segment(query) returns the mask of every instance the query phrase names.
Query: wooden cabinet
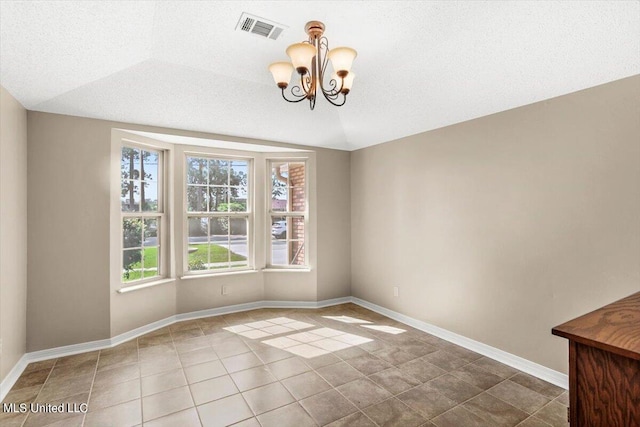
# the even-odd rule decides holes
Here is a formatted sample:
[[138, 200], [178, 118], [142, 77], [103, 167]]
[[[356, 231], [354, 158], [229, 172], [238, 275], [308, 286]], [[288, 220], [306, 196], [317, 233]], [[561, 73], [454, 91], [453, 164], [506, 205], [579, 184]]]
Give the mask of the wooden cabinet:
[[571, 427], [640, 427], [640, 292], [553, 328], [552, 334], [569, 339], [569, 376], [570, 422]]

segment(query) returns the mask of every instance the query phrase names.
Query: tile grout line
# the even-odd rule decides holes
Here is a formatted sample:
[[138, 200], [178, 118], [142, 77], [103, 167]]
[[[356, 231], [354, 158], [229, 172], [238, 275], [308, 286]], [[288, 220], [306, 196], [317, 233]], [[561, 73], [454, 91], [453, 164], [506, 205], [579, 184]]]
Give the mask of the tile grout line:
[[[470, 361], [467, 359], [461, 358], [454, 355], [453, 356], [460, 360], [467, 362], [466, 364], [462, 365], [458, 368], [456, 370], [467, 366], [472, 365], [488, 373], [497, 376], [503, 379], [498, 383], [488, 389], [482, 390], [482, 392], [477, 395], [473, 396], [469, 399], [458, 404], [450, 409], [451, 410], [458, 406], [463, 404], [477, 396], [482, 393], [487, 392], [491, 388], [513, 377], [520, 372], [517, 372], [506, 378], [501, 377], [486, 369], [482, 367], [475, 364], [476, 361], [482, 358], [482, 356]], [[374, 403], [376, 404], [395, 398], [405, 405], [407, 405], [402, 400], [398, 399], [398, 396], [422, 385], [427, 383], [417, 380], [421, 383], [408, 389], [395, 394], [391, 394], [391, 396], [387, 399], [383, 400], [380, 402]], [[371, 381], [375, 384], [379, 386], [385, 388], [378, 383], [373, 379], [369, 378], [369, 376], [359, 371], [364, 376], [362, 377]], [[329, 383], [329, 385], [348, 401], [353, 404], [353, 402], [345, 396], [334, 386]], [[397, 347], [396, 343], [392, 342], [386, 341], [378, 336], [375, 337], [387, 344], [391, 344], [392, 347]], [[503, 401], [503, 402], [528, 415], [527, 419], [528, 418], [534, 415], [532, 414], [528, 414], [527, 412], [515, 407], [507, 402]], [[397, 369], [403, 372], [398, 365], [389, 364], [392, 365], [388, 368], [384, 369], [379, 372], [389, 369]], [[360, 412], [364, 415], [369, 419], [371, 419], [364, 413], [363, 408], [358, 408], [355, 404], [354, 406], [359, 410], [347, 416], [349, 416], [355, 413]], [[346, 363], [353, 368], [353, 366], [347, 361], [350, 359], [345, 359], [339, 355], [337, 356], [339, 360]], [[448, 374], [451, 374], [451, 371], [448, 371], [440, 375], [432, 378], [428, 382]], [[307, 365], [311, 370], [322, 378], [326, 381], [324, 377], [311, 366]], [[428, 353], [422, 356], [418, 356], [411, 360], [404, 363], [408, 363], [414, 360], [420, 359], [430, 353]], [[287, 391], [288, 389], [282, 384], [282, 380], [277, 379], [277, 382], [281, 384]], [[251, 351], [257, 356], [254, 349], [250, 346], [248, 346]], [[266, 412], [269, 412], [280, 408], [289, 404], [276, 408], [274, 408]], [[342, 330], [342, 332], [348, 333], [355, 331], [347, 330]], [[365, 351], [367, 351], [367, 353], [377, 357], [374, 353], [368, 351], [363, 349]], [[327, 326], [322, 323], [320, 324], [325, 327], [334, 326], [330, 324]], [[227, 320], [228, 319], [224, 319], [227, 325], [231, 326]], [[557, 398], [555, 398], [546, 403], [543, 407], [552, 401], [553, 401]], [[420, 411], [416, 411], [412, 408], [410, 408], [417, 413], [421, 415]], [[466, 381], [456, 377], [457, 379], [466, 383]], [[246, 345], [245, 337], [241, 338]], [[500, 399], [495, 396], [491, 395], [493, 397], [498, 399], [502, 401], [502, 399]], [[449, 411], [449, 410], [442, 413], [437, 416], [439, 416]], [[425, 417], [429, 422], [430, 418]], [[435, 391], [441, 395], [441, 393], [436, 390]], [[299, 403], [299, 400], [296, 399], [296, 402]], [[374, 404], [367, 406], [367, 407], [375, 405]], [[250, 318], [252, 321], [256, 319]], [[359, 344], [358, 346], [353, 346], [360, 348]], [[427, 342], [426, 344], [433, 345]], [[280, 349], [285, 351], [287, 349]], [[292, 357], [296, 357], [293, 354]], [[445, 349], [439, 349], [442, 350], [447, 350]], [[286, 378], [291, 378], [290, 376]], [[370, 374], [374, 375], [375, 373]], [[535, 392], [534, 390], [530, 391]], [[413, 353], [409, 353], [413, 355]], [[404, 373], [404, 371], [403, 374], [408, 375]], [[295, 375], [291, 377], [295, 377]], [[437, 417], [433, 417], [432, 419]], [[254, 388], [260, 388], [256, 387]], [[425, 341], [420, 341], [423, 342]], [[436, 347], [438, 346], [433, 346]], [[438, 365], [433, 365], [436, 366]], [[247, 391], [249, 390], [244, 390]], [[545, 397], [547, 396], [542, 396]]]
[[[486, 389], [464, 401], [459, 403], [438, 415], [429, 420], [430, 421], [456, 409], [457, 407], [462, 406], [466, 403], [475, 398], [483, 393], [485, 393], [490, 389]], [[491, 395], [491, 396], [516, 409], [528, 415], [527, 417], [518, 423], [518, 425], [530, 418], [535, 416], [534, 414], [530, 414], [523, 410], [518, 408], [503, 400], [496, 396]], [[491, 387], [492, 388], [505, 381], [509, 380], [521, 372], [518, 372], [505, 379], [504, 379], [497, 384]], [[467, 408], [461, 408], [477, 416], [485, 421], [491, 422], [485, 418], [470, 411]], [[469, 362], [468, 364], [460, 367], [468, 366], [469, 364], [473, 364], [473, 362]], [[461, 379], [458, 380], [462, 381], [473, 386], [473, 385]], [[553, 400], [551, 401], [542, 406], [544, 407]], [[538, 393], [533, 390], [529, 389], [533, 392]], [[445, 373], [439, 377], [446, 375]]]
[[[169, 330], [172, 340], [173, 345], [175, 349], [177, 357], [181, 367], [182, 374], [187, 384], [187, 388], [191, 397], [193, 404], [193, 408], [195, 412], [202, 427], [204, 424], [197, 409], [197, 405], [196, 405], [194, 396], [185, 371], [185, 367], [180, 357], [180, 353], [178, 352], [176, 342], [173, 336], [170, 326], [169, 325]], [[196, 322], [199, 331], [204, 334], [198, 322]], [[212, 351], [218, 356], [215, 352], [213, 348], [210, 350]], [[171, 415], [172, 414], [167, 414], [163, 416]], [[176, 413], [181, 411], [177, 411]], [[142, 379], [141, 382], [142, 385]]]
[[101, 349], [99, 352], [98, 350], [98, 358], [97, 356], [96, 364], [93, 377], [89, 391], [89, 394], [87, 398], [87, 411], [83, 415], [82, 424], [81, 424], [83, 427], [86, 421], [86, 417], [88, 412], [89, 405], [91, 401], [92, 396], [95, 383], [95, 377], [96, 377], [102, 351]]
[[[37, 400], [43, 390], [46, 383], [49, 379], [59, 359], [60, 358], [56, 358], [53, 365], [52, 365], [45, 381], [43, 382], [41, 387], [33, 401], [33, 402], [37, 402]], [[25, 425], [31, 413], [29, 413], [25, 418], [22, 423], [21, 426]]]
[[[397, 397], [398, 396], [423, 385], [431, 381], [446, 375], [451, 373], [453, 371], [447, 371], [442, 374], [432, 378], [428, 382], [423, 382], [414, 377], [420, 384], [410, 388], [402, 391], [398, 393], [393, 394], [388, 398], [376, 403], [371, 404], [365, 408], [358, 408], [360, 412], [361, 412], [370, 419], [363, 410], [369, 407], [392, 399], [396, 399], [403, 404], [418, 414], [423, 417], [429, 422], [433, 419], [463, 404], [479, 395], [488, 390], [482, 390], [480, 394], [475, 395], [463, 402], [458, 403], [454, 406], [448, 410], [434, 417], [430, 418], [426, 417], [419, 411], [412, 408], [403, 401]], [[467, 362], [466, 364], [462, 365], [455, 370], [471, 365], [473, 365], [485, 371], [490, 374], [498, 376], [483, 368], [474, 364], [475, 361], [476, 361], [483, 357], [478, 357], [477, 359], [470, 361], [466, 359], [460, 358], [452, 354], [452, 356], [460, 360]], [[370, 378], [370, 376], [375, 375], [377, 371], [369, 375], [367, 375], [358, 370], [364, 377], [383, 389], [388, 391], [383, 385], [378, 382], [374, 379]], [[391, 366], [378, 372], [383, 372], [383, 371], [391, 369], [395, 369], [400, 371], [403, 375], [408, 375], [401, 370], [399, 366], [404, 364], [397, 365], [388, 362]], [[376, 338], [382, 341], [386, 344], [391, 344], [392, 347], [398, 348], [402, 351], [395, 343], [387, 341], [380, 337], [376, 336]], [[336, 356], [350, 366], [355, 369], [348, 361], [350, 359], [344, 359], [339, 355]], [[404, 363], [409, 363], [415, 360], [421, 359], [429, 353], [422, 356], [418, 356]], [[334, 389], [350, 402], [354, 403], [346, 397], [334, 386]], [[461, 379], [456, 377], [457, 379], [466, 383], [470, 385], [473, 385]], [[437, 390], [433, 390], [440, 395], [445, 396]], [[508, 379], [507, 378], [503, 378], [498, 384]], [[374, 353], [366, 351], [370, 354], [377, 357]], [[529, 416], [533, 416], [521, 410], [521, 411]], [[503, 402], [512, 407], [514, 406], [507, 403], [509, 402]], [[511, 376], [510, 378], [518, 374], [516, 373]], [[413, 353], [408, 353], [413, 356]], [[361, 348], [360, 345], [356, 347]], [[431, 362], [425, 361], [429, 364]], [[520, 409], [513, 407], [517, 410]], [[426, 343], [430, 345], [432, 344]], [[437, 367], [437, 365], [433, 365]], [[318, 373], [320, 376], [322, 375]]]
[[[319, 426], [320, 424], [316, 422], [314, 418], [306, 409], [295, 396], [293, 396], [289, 390], [283, 382], [283, 380], [304, 374], [304, 372], [299, 374], [294, 375], [281, 379], [276, 378], [276, 382], [277, 382], [295, 399], [295, 403], [297, 403], [310, 418], [312, 420]], [[310, 370], [309, 372], [313, 372], [321, 378], [333, 389], [337, 392], [344, 398], [351, 403], [353, 403], [344, 396], [319, 373], [314, 368], [303, 361], [303, 362]], [[293, 403], [289, 403], [279, 407], [274, 408], [269, 411], [265, 412], [265, 414], [269, 412], [273, 411], [292, 404]], [[292, 356], [281, 360], [284, 360], [296, 358], [301, 358], [297, 355], [292, 353], [288, 353]], [[248, 346], [251, 350], [263, 363], [266, 368], [267, 364], [256, 354], [254, 349]], [[319, 394], [329, 391], [330, 390], [325, 390], [325, 391], [308, 396], [301, 400], [312, 397]], [[352, 415], [352, 414], [358, 412], [356, 411], [351, 414], [347, 415], [348, 416]], [[277, 349], [283, 351], [287, 351], [284, 349]], [[358, 411], [363, 412], [359, 408], [355, 407], [359, 410]], [[259, 386], [254, 388], [255, 389], [263, 386]], [[319, 327], [318, 325], [314, 325], [314, 327]], [[272, 363], [276, 363], [279, 361], [274, 361]], [[339, 356], [335, 356], [342, 360]], [[257, 421], [262, 425], [259, 420]], [[233, 326], [232, 324], [227, 326]], [[304, 331], [303, 329], [299, 331]], [[255, 417], [257, 420], [257, 415]], [[378, 425], [375, 422], [373, 423]], [[363, 413], [363, 415], [367, 415]], [[346, 417], [342, 417], [341, 419]], [[339, 420], [333, 420], [338, 421]], [[309, 329], [311, 328], [306, 328]], [[262, 415], [264, 414], [259, 414]]]
[[[251, 418], [256, 418], [256, 422], [260, 423], [251, 407], [244, 396], [242, 390], [241, 392], [239, 388], [233, 379], [233, 378], [224, 365], [221, 358], [219, 358], [221, 364], [238, 390], [238, 393], [243, 400], [245, 404], [254, 415], [253, 417], [243, 419], [234, 424], [244, 421]], [[252, 353], [260, 360], [259, 356], [256, 354], [250, 346], [247, 346]], [[226, 323], [227, 327], [231, 326], [225, 317], [223, 320]], [[241, 339], [241, 340], [245, 346], [247, 344]], [[229, 356], [232, 357], [234, 356]]]
[[[303, 361], [310, 369], [314, 373], [324, 380], [327, 384], [341, 396], [355, 407], [357, 411], [340, 418], [331, 422], [331, 423], [343, 419], [352, 415], [359, 412], [361, 413], [368, 419], [376, 425], [379, 425], [369, 417], [364, 411], [360, 408], [339, 390], [334, 386], [319, 372], [313, 367], [309, 365]], [[296, 401], [311, 418], [315, 423], [315, 420], [302, 404], [301, 405], [300, 400], [296, 399]], [[335, 364], [342, 362], [347, 363], [347, 365], [355, 369], [348, 363], [346, 359], [344, 359], [338, 355], [334, 355], [341, 361]], [[305, 397], [305, 399], [324, 393], [331, 390], [325, 390], [325, 391], [309, 396]], [[314, 325], [314, 327], [329, 327], [322, 323], [318, 322], [322, 326]], [[284, 379], [296, 377], [297, 375], [292, 376]], [[293, 357], [300, 357], [292, 353]], [[288, 390], [284, 384], [282, 384], [284, 388]], [[285, 351], [287, 349], [279, 349]], [[332, 352], [327, 354], [333, 354]], [[329, 364], [324, 366], [330, 366]], [[366, 375], [363, 375], [366, 379]], [[305, 374], [303, 373], [298, 375], [300, 375]], [[356, 347], [360, 346], [353, 346]], [[309, 329], [311, 328], [306, 328]], [[280, 381], [282, 380], [277, 380]]]
[[[245, 404], [249, 409], [253, 415], [253, 417], [246, 418], [242, 420], [239, 420], [238, 423], [246, 420], [251, 418], [255, 418], [257, 422], [261, 425], [260, 421], [258, 420], [258, 416], [253, 410], [246, 399], [243, 393], [239, 388], [231, 375], [227, 370], [222, 361], [222, 358], [219, 358], [220, 362], [223, 367], [238, 390], [238, 393], [243, 400]], [[263, 362], [263, 365], [267, 365], [262, 360], [255, 352], [251, 347], [247, 345], [245, 341], [241, 338], [240, 339], [243, 343], [245, 345], [249, 348], [250, 352], [262, 362]], [[226, 318], [223, 317], [223, 321], [226, 323], [227, 327], [233, 326], [234, 325], [230, 325]], [[267, 412], [278, 409], [282, 407], [287, 405], [284, 405], [277, 408], [274, 408]], [[258, 386], [250, 390], [256, 389], [263, 386]], [[285, 385], [280, 384], [280, 385], [286, 389]], [[280, 383], [280, 381], [276, 378], [276, 382]], [[249, 316], [250, 319], [254, 320], [256, 319], [254, 319]], [[244, 390], [246, 391], [244, 392], [249, 391], [249, 390]], [[232, 357], [234, 356], [229, 356]], [[252, 368], [247, 368], [250, 369]]]
[[[367, 375], [363, 372], [359, 370], [349, 363], [349, 360], [354, 359], [354, 357], [345, 358], [345, 355], [341, 356], [340, 351], [333, 351], [328, 354], [334, 354], [336, 358], [336, 362], [324, 366], [330, 366], [335, 364], [344, 362], [350, 367], [358, 372], [361, 376], [353, 381], [360, 379], [365, 379], [370, 381], [380, 387], [384, 390], [389, 391], [379, 382], [374, 379], [369, 377], [376, 374], [376, 373], [391, 369], [396, 369], [404, 375], [414, 379], [419, 382], [419, 384], [397, 393], [391, 393], [388, 398], [372, 404], [364, 408], [360, 408], [339, 390], [338, 389], [339, 386], [334, 386], [321, 374], [312, 366], [307, 363], [305, 358], [291, 352], [289, 357], [279, 360], [284, 360], [296, 358], [302, 361], [310, 370], [305, 372], [312, 372], [327, 382], [330, 387], [328, 390], [305, 397], [306, 399], [331, 390], [335, 390], [341, 397], [354, 406], [357, 410], [343, 417], [333, 421], [332, 422], [338, 421], [355, 414], [360, 413], [373, 422], [373, 421], [363, 410], [370, 407], [392, 399], [396, 399], [404, 405], [410, 408], [418, 414], [422, 416], [427, 422], [431, 422], [431, 420], [449, 412], [459, 406], [461, 406], [471, 400], [483, 393], [487, 393], [491, 396], [514, 408], [519, 410], [527, 415], [527, 417], [521, 421], [521, 423], [530, 418], [534, 418], [548, 425], [546, 422], [536, 417], [534, 415], [544, 408], [548, 406], [553, 402], [557, 402], [559, 405], [566, 406], [565, 404], [559, 401], [559, 400], [563, 393], [560, 393], [557, 397], [550, 398], [517, 382], [515, 383], [540, 396], [549, 400], [543, 406], [533, 413], [530, 414], [523, 410], [512, 405], [496, 396], [494, 396], [487, 391], [508, 380], [510, 380], [522, 372], [518, 370], [506, 378], [496, 374], [484, 367], [476, 364], [479, 360], [483, 358], [482, 355], [478, 354], [479, 357], [470, 361], [468, 358], [459, 357], [455, 354], [451, 354], [454, 358], [467, 362], [454, 370], [444, 370], [445, 372], [432, 378], [425, 382], [410, 375], [400, 368], [401, 366], [414, 361], [420, 360], [436, 351], [443, 351], [448, 352], [446, 347], [441, 348], [437, 345], [430, 342], [421, 340], [420, 337], [414, 337], [420, 342], [431, 346], [437, 349], [433, 352], [418, 356], [410, 352], [406, 352], [416, 357], [401, 364], [395, 364], [387, 362], [385, 359], [382, 359], [373, 352], [361, 347], [361, 345], [353, 345], [352, 348], [358, 348], [365, 352], [360, 356], [370, 355], [379, 359], [389, 364], [390, 366], [377, 372]], [[456, 404], [455, 406], [430, 419], [425, 416], [419, 411], [412, 408], [405, 402], [397, 397], [401, 395], [417, 388], [429, 382], [446, 375], [450, 374], [458, 380], [472, 385], [463, 379], [459, 378], [451, 373], [471, 365], [472, 365], [482, 371], [500, 378], [499, 382], [464, 401]], [[264, 386], [264, 385], [251, 388], [241, 392], [230, 373], [213, 347], [211, 336], [223, 331], [214, 332], [210, 334], [205, 334], [200, 322], [196, 322], [196, 326], [193, 327], [193, 329], [197, 328], [202, 335], [195, 337], [184, 338], [183, 340], [177, 341], [175, 336], [179, 331], [173, 332], [170, 327], [171, 325], [167, 326], [173, 348], [178, 359], [181, 369], [183, 375], [186, 379], [185, 367], [176, 346], [181, 342], [202, 337], [207, 337], [206, 341], [211, 350], [220, 362], [226, 374], [232, 381], [238, 390], [238, 394], [241, 394], [244, 402], [250, 409], [248, 402], [242, 393], [259, 388]], [[302, 399], [299, 400], [293, 396], [284, 383], [284, 380], [305, 374], [303, 373], [292, 375], [283, 379], [275, 378], [274, 383], [277, 383], [287, 391], [294, 399], [294, 401], [271, 409], [259, 415], [262, 415], [268, 413], [289, 405], [296, 403], [313, 419], [311, 415], [300, 403]], [[258, 339], [251, 339], [251, 338], [238, 335], [240, 340], [258, 360], [262, 361], [262, 366], [271, 372], [267, 366], [268, 364], [257, 354], [257, 347], [248, 344], [255, 342], [262, 344]], [[141, 361], [140, 356], [140, 348], [138, 340], [139, 336], [136, 340], [136, 348], [138, 359], [137, 361], [138, 365], [140, 395], [141, 417], [144, 420], [142, 404], [143, 400], [142, 385], [142, 378], [140, 365]], [[385, 340], [385, 337], [380, 334], [370, 334], [369, 338], [370, 338], [380, 341], [385, 345], [403, 350], [401, 345], [397, 342]], [[87, 400], [87, 404], [90, 402], [94, 392], [95, 380], [97, 375], [97, 371], [100, 361], [102, 350], [99, 350], [96, 365], [91, 383]], [[57, 358], [51, 368], [46, 379], [42, 384], [35, 398], [35, 401], [40, 396], [46, 384], [51, 378], [53, 371], [61, 359]], [[314, 324], [314, 328], [321, 327], [338, 327], [331, 322], [313, 318], [306, 318], [308, 322], [318, 323], [320, 325]], [[191, 386], [187, 379], [187, 386], [189, 390], [193, 405], [193, 408], [196, 409], [200, 423], [202, 424], [199, 413], [197, 410], [198, 405], [196, 405]], [[336, 329], [343, 333], [356, 333], [357, 329], [350, 327], [351, 325], [346, 326], [348, 327]], [[225, 318], [229, 316], [222, 315], [221, 318], [224, 323], [228, 326], [232, 326], [235, 321]], [[249, 315], [246, 316], [244, 321], [265, 320], [267, 317], [255, 319]], [[176, 413], [181, 411], [175, 411], [153, 419], [159, 419]], [[425, 359], [425, 363], [428, 363], [440, 369], [443, 369], [436, 365]], [[241, 422], [251, 418], [256, 418], [257, 421], [258, 414], [237, 422]], [[255, 368], [256, 367], [250, 367], [233, 373], [236, 373]], [[86, 412], [83, 416], [82, 424], [86, 423]], [[28, 415], [23, 421], [21, 425], [27, 424]], [[419, 334], [429, 334], [426, 332], [418, 330]], [[169, 372], [170, 370], [152, 374], [155, 375], [161, 374], [164, 372]], [[292, 309], [291, 314], [295, 313], [298, 314], [297, 310]], [[304, 330], [296, 330], [296, 333], [305, 332]], [[439, 391], [434, 389], [434, 391], [440, 395], [443, 395]], [[384, 316], [380, 316], [389, 320], [394, 320]], [[415, 328], [411, 328], [410, 332], [414, 332]], [[277, 349], [286, 352], [288, 351], [285, 349]], [[285, 333], [273, 335], [276, 337]], [[169, 389], [170, 390], [178, 388], [177, 386]], [[298, 319], [293, 319], [296, 321], [303, 321]], [[238, 355], [233, 355], [227, 357], [233, 357]], [[285, 309], [285, 316], [288, 310]], [[277, 360], [271, 363], [279, 362]], [[194, 366], [202, 363], [196, 363]], [[214, 399], [212, 402], [220, 399]], [[202, 405], [209, 403], [210, 402], [206, 402]], [[305, 313], [304, 317], [308, 317]], [[208, 316], [211, 317], [218, 317], [216, 316]], [[245, 313], [249, 314], [251, 311]], [[273, 316], [278, 315], [274, 313]], [[190, 351], [196, 351], [197, 349]], [[382, 349], [378, 349], [380, 352]], [[239, 353], [240, 355], [245, 353]], [[348, 384], [350, 381], [344, 384]], [[348, 346], [345, 350], [349, 348]]]

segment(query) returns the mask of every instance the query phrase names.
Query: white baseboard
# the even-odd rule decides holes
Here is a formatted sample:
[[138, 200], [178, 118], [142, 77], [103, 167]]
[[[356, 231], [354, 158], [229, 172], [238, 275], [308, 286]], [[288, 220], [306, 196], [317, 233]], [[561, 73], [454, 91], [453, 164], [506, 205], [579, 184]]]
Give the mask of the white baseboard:
[[0, 402], [4, 399], [29, 363], [72, 355], [92, 351], [110, 348], [148, 333], [180, 321], [216, 316], [264, 308], [321, 308], [351, 302], [351, 297], [343, 297], [321, 301], [260, 301], [234, 305], [174, 315], [107, 339], [59, 347], [26, 353], [19, 360], [6, 377], [0, 383]]
[[0, 384], [0, 402], [3, 401], [9, 391], [13, 386], [27, 366], [31, 362], [29, 362], [26, 354], [24, 354], [13, 367], [6, 376]]
[[174, 315], [107, 339], [37, 351], [24, 354], [0, 384], [0, 402], [4, 399], [29, 363], [72, 355], [85, 352], [110, 348], [153, 331], [180, 321], [188, 320], [246, 311], [263, 308], [320, 308], [352, 302], [363, 307], [478, 353], [563, 388], [568, 389], [568, 376], [520, 357], [438, 327], [355, 297], [344, 297], [322, 301], [260, 301], [234, 305]]
[[351, 297], [351, 301], [356, 304], [400, 322], [448, 341], [497, 361], [548, 382], [568, 390], [568, 376], [564, 374], [528, 360], [499, 349], [463, 336], [425, 322], [410, 317], [386, 308], [355, 297]]

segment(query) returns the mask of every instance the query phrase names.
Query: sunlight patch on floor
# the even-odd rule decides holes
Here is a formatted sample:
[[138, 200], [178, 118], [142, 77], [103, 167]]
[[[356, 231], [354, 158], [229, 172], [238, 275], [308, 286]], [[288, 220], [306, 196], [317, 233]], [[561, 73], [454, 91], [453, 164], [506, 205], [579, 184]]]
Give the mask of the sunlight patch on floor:
[[315, 325], [283, 317], [279, 317], [271, 319], [226, 327], [222, 329], [252, 339], [258, 339], [280, 334], [296, 332], [296, 331], [315, 327]]
[[378, 331], [396, 335], [402, 333], [406, 332], [406, 330], [390, 326], [380, 325], [361, 325], [362, 327], [372, 329]]
[[[373, 341], [372, 339], [326, 327], [300, 332], [302, 330], [309, 329], [318, 326], [309, 323], [298, 321], [284, 317], [246, 323], [223, 328], [224, 330], [252, 339], [262, 339], [276, 335], [280, 336], [261, 341], [262, 343], [291, 353], [306, 358], [312, 358]], [[361, 323], [365, 321], [345, 316], [324, 316], [335, 320], [344, 321], [348, 323]]]
[[368, 324], [372, 323], [372, 322], [365, 320], [355, 318], [348, 316], [322, 316], [325, 318], [351, 324]]

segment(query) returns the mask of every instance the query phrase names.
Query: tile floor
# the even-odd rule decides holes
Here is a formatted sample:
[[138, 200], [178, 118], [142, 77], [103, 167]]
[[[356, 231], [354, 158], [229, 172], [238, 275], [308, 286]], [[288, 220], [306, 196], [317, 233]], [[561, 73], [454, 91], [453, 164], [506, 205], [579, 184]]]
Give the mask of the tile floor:
[[425, 426], [454, 427], [477, 426], [565, 427], [568, 399], [567, 391], [480, 355], [352, 304], [321, 309], [264, 309], [182, 322], [160, 329], [114, 348], [30, 364], [5, 399], [4, 403], [88, 403], [87, 413], [0, 413], [2, 427], [27, 426], [225, 426], [299, 427], [323, 425], [338, 426]]

